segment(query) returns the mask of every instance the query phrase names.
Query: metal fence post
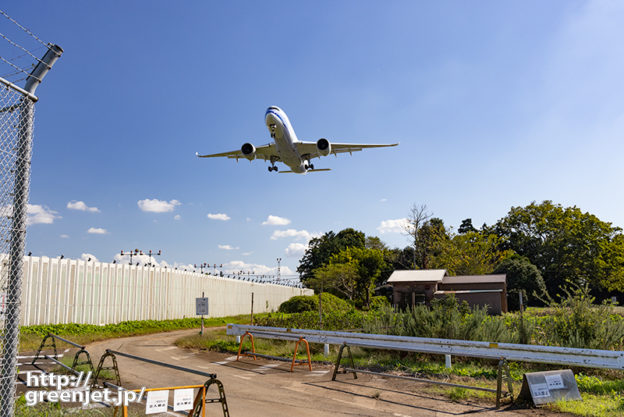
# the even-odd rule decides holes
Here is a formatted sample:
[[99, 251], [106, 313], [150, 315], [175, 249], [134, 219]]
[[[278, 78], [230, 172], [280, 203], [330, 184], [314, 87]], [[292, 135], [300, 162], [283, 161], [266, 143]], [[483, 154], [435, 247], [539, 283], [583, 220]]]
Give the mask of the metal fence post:
[[[3, 164], [8, 163], [9, 167], [3, 166], [2, 187], [9, 186], [8, 182], [13, 180], [12, 189], [2, 189], [3, 193], [7, 193], [2, 199], [8, 199], [9, 205], [2, 208], [2, 215], [8, 219], [7, 223], [3, 222], [2, 226], [8, 226], [9, 236], [3, 229], [1, 238], [9, 243], [7, 264], [5, 269], [6, 277], [1, 277], [4, 291], [6, 292], [3, 330], [2, 335], [2, 362], [0, 370], [1, 379], [0, 386], [0, 417], [12, 417], [14, 413], [15, 384], [19, 338], [20, 303], [28, 204], [32, 147], [32, 138], [34, 115], [35, 90], [54, 63], [64, 51], [56, 45], [49, 45], [46, 53], [28, 77], [25, 88], [21, 89], [10, 83], [4, 83], [7, 89], [11, 88], [21, 96], [17, 104], [2, 107], [3, 112], [19, 111], [19, 120], [15, 127], [4, 122], [1, 133], [3, 150], [12, 157], [3, 160]], [[18, 136], [12, 145], [11, 138], [16, 132]]]

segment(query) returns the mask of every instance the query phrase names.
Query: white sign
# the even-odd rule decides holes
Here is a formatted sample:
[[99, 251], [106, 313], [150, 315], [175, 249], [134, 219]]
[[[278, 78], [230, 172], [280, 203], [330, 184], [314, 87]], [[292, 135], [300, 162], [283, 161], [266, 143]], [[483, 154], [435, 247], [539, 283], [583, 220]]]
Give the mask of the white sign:
[[209, 313], [209, 304], [207, 296], [202, 298], [196, 298], [196, 315], [208, 315]]
[[153, 414], [158, 413], [167, 412], [167, 410], [169, 391], [167, 390], [163, 390], [161, 391], [148, 391], [147, 395], [146, 406], [146, 414]]
[[533, 396], [533, 398], [539, 398], [550, 397], [550, 392], [548, 388], [548, 385], [544, 383], [545, 384], [535, 384], [531, 385], [531, 389]]
[[545, 377], [547, 385], [549, 390], [558, 389], [565, 389], [565, 385], [563, 381], [562, 377], [559, 373], [554, 375], [546, 375]]
[[174, 391], [174, 411], [178, 411], [191, 410], [193, 406], [194, 394], [194, 390], [191, 388], [187, 389], [178, 389]]

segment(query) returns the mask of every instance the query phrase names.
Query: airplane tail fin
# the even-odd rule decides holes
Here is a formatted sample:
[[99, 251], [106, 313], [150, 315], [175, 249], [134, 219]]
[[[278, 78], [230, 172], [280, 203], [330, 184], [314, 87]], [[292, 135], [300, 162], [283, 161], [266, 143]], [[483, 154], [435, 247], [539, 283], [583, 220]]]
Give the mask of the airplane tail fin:
[[[313, 172], [327, 171], [331, 171], [331, 169], [327, 168], [325, 169], [311, 169], [306, 171], [306, 173]], [[277, 171], [280, 173], [293, 173], [293, 171], [289, 170], [287, 171]]]

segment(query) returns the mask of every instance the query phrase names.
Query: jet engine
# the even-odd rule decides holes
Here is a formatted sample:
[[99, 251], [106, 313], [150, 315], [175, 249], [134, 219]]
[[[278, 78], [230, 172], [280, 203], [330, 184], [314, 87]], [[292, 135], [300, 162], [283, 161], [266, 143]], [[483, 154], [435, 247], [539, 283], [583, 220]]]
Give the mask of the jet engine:
[[331, 152], [331, 146], [330, 142], [326, 139], [322, 138], [318, 140], [316, 144], [318, 152], [320, 155], [325, 156], [329, 155]]
[[251, 161], [252, 159], [253, 161], [256, 157], [256, 148], [250, 143], [244, 143], [241, 148], [241, 151], [245, 158], [246, 158]]

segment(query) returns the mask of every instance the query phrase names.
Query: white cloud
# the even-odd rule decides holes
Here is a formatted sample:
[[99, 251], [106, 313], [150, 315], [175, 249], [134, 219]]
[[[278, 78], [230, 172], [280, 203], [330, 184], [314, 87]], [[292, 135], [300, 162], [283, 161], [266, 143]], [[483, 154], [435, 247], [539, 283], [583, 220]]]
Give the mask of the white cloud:
[[224, 245], [219, 244], [218, 247], [219, 249], [226, 250], [237, 250], [240, 248], [238, 247], [234, 247], [228, 244]]
[[275, 230], [271, 236], [271, 240], [276, 240], [280, 238], [293, 238], [301, 240], [309, 241], [314, 235], [305, 230], [288, 229], [284, 230]]
[[301, 257], [305, 252], [308, 246], [307, 244], [299, 243], [291, 243], [285, 250], [286, 256], [291, 257]]
[[406, 229], [409, 223], [407, 218], [401, 218], [399, 219], [395, 219], [383, 220], [377, 228], [380, 234], [389, 233], [403, 233]]
[[262, 225], [279, 226], [285, 226], [291, 223], [291, 220], [282, 217], [271, 215], [267, 216], [267, 220], [262, 223]]
[[90, 227], [87, 231], [87, 233], [92, 234], [99, 234], [101, 235], [108, 234], [108, 232], [106, 229], [102, 228], [100, 228]]
[[227, 214], [223, 213], [208, 213], [207, 216], [207, 218], [213, 220], [226, 221], [230, 220], [230, 218]]
[[254, 251], [249, 251], [251, 252], [243, 252], [242, 255], [245, 256], [249, 256], [254, 253], [252, 252]]
[[87, 253], [82, 253], [81, 258], [79, 259], [86, 261], [91, 260], [89, 261], [95, 262], [99, 262], [99, 260], [93, 254]]
[[[52, 210], [45, 206], [39, 205], [28, 204], [26, 212], [27, 216], [26, 221], [27, 226], [38, 224], [52, 224], [55, 219], [59, 219], [61, 218], [56, 211]], [[13, 216], [13, 206], [10, 205], [0, 207], [0, 217], [4, 217], [8, 218]]]
[[69, 235], [65, 234], [61, 234], [60, 237], [64, 239], [66, 239], [70, 237]]
[[252, 218], [248, 217], [246, 217], [246, 222], [251, 222], [252, 220]]
[[55, 220], [62, 217], [55, 215], [58, 213], [46, 207], [39, 205], [34, 205], [28, 204], [27, 209], [27, 225], [42, 224], [52, 224]]
[[182, 204], [177, 200], [170, 200], [169, 202], [161, 200], [155, 199], [144, 199], [137, 202], [138, 207], [145, 212], [149, 212], [160, 213], [171, 212], [178, 206]]
[[83, 201], [79, 201], [73, 200], [69, 202], [68, 202], [66, 207], [69, 209], [81, 211], [91, 212], [95, 213], [101, 211], [96, 207], [88, 207]]
[[174, 220], [180, 220], [181, 218], [182, 217], [178, 214], [177, 213], [174, 217]]
[[380, 201], [382, 203], [384, 203], [388, 201], [388, 199], [386, 198], [381, 198]]

